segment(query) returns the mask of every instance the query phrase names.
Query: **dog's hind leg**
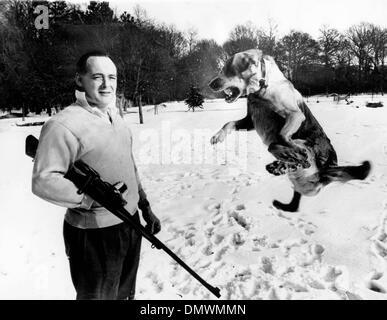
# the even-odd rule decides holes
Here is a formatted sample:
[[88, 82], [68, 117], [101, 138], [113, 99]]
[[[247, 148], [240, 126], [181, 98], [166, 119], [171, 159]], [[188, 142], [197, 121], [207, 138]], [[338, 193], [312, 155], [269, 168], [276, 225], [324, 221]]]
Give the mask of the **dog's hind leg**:
[[320, 178], [320, 182], [325, 185], [335, 181], [340, 182], [345, 182], [356, 179], [359, 180], [364, 180], [368, 176], [371, 169], [371, 165], [369, 161], [364, 161], [361, 165], [357, 166], [343, 166], [331, 167], [325, 168], [320, 170], [319, 174]]
[[276, 200], [273, 201], [273, 206], [278, 209], [289, 212], [294, 212], [298, 211], [299, 206], [301, 198], [301, 194], [299, 192], [295, 191], [294, 192], [293, 197], [290, 203], [288, 204], [284, 204]]

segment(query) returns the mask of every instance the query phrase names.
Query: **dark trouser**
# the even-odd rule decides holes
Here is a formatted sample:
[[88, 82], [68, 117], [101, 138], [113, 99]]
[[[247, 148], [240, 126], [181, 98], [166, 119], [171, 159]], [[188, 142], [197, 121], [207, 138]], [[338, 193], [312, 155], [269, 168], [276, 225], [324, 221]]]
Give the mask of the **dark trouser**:
[[[82, 229], [71, 226], [68, 222], [64, 222], [64, 236], [66, 252], [70, 263], [70, 270], [73, 283], [77, 293], [77, 300], [86, 299], [110, 300], [119, 299], [133, 299], [135, 294], [135, 284], [140, 255], [141, 241], [141, 236], [132, 228], [127, 223], [123, 223], [109, 227], [97, 229]], [[139, 222], [138, 212], [133, 217]]]

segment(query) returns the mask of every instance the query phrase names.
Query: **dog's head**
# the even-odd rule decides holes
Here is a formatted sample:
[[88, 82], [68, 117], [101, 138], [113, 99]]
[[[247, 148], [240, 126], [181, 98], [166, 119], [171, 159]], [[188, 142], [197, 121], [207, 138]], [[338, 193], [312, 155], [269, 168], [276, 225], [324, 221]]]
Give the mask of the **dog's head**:
[[248, 94], [248, 87], [252, 85], [256, 86], [257, 79], [256, 75], [260, 72], [260, 62], [262, 58], [262, 51], [257, 49], [253, 49], [237, 53], [227, 60], [219, 75], [210, 81], [209, 86], [215, 92], [223, 91], [226, 95], [225, 101], [230, 103], [235, 101], [240, 97]]

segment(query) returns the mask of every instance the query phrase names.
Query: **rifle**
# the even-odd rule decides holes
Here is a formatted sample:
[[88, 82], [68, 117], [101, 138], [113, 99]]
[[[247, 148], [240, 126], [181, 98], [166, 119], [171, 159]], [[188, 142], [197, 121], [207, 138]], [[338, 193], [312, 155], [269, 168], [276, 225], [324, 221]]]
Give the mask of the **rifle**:
[[[207, 289], [218, 298], [220, 297], [220, 289], [216, 287], [213, 287], [203, 279], [162, 242], [156, 237], [148, 232], [146, 228], [134, 220], [130, 214], [124, 207], [126, 202], [122, 197], [121, 192], [111, 184], [102, 180], [97, 172], [81, 160], [76, 160], [64, 176], [67, 179], [73, 182], [78, 189], [79, 194], [85, 193], [116, 216], [125, 222], [130, 224], [134, 229], [151, 243], [153, 247], [163, 250], [187, 271]], [[38, 139], [31, 135], [26, 138], [26, 154], [32, 158], [35, 157], [39, 141]]]

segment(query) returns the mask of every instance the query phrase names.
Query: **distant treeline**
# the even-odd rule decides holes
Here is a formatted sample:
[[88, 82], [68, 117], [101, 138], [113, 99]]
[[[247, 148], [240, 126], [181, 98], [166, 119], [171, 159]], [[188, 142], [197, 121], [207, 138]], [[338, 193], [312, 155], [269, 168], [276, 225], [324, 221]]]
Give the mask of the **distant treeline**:
[[[229, 39], [221, 45], [210, 39], [199, 39], [194, 28], [183, 32], [172, 26], [157, 22], [150, 18], [141, 7], [136, 6], [131, 13], [125, 12], [119, 15], [105, 2], [92, 2], [83, 6], [62, 1], [53, 2], [8, 0], [0, 2], [0, 109], [20, 109], [37, 112], [53, 107], [62, 108], [73, 101], [75, 64], [80, 55], [89, 50], [102, 49], [108, 52], [118, 67], [119, 75], [118, 94], [137, 105], [140, 101], [151, 104], [185, 99], [191, 85], [197, 86], [206, 97], [217, 97], [207, 87], [207, 83], [219, 70], [226, 59], [234, 53], [253, 48], [258, 48], [274, 57], [285, 74], [303, 94], [331, 93], [382, 92], [386, 89], [385, 79], [387, 72], [384, 63], [386, 54], [387, 30], [373, 24], [363, 23], [351, 27], [343, 34], [332, 28], [322, 27], [318, 39], [313, 39], [308, 33], [293, 31], [282, 37], [278, 37], [277, 27], [271, 20], [266, 28], [260, 28], [250, 22], [237, 26], [230, 32]], [[34, 23], [39, 13], [33, 13], [37, 5], [46, 5], [49, 9], [49, 29], [38, 29]]]

